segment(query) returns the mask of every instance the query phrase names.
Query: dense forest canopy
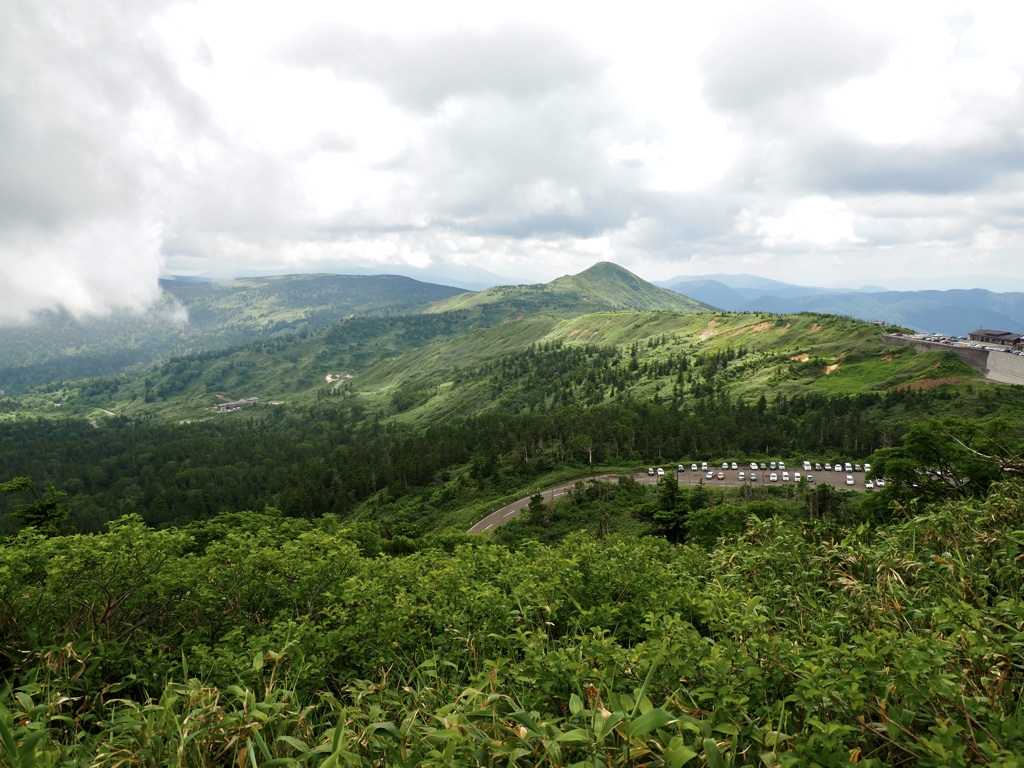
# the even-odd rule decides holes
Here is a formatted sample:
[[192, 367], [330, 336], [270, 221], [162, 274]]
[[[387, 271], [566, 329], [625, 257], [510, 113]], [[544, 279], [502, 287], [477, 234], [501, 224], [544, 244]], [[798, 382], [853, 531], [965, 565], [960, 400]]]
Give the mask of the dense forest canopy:
[[[955, 403], [962, 407], [985, 408], [987, 392], [955, 398], [938, 390], [917, 392], [901, 391], [836, 398], [819, 395], [747, 403], [712, 393], [687, 405], [626, 400], [598, 406], [567, 405], [541, 410], [474, 415], [420, 429], [378, 422], [353, 426], [345, 411], [329, 408], [296, 414], [269, 408], [259, 421], [243, 418], [183, 425], [149, 420], [115, 420], [98, 427], [81, 420], [34, 420], [7, 424], [0, 432], [0, 477], [29, 476], [41, 489], [53, 485], [69, 495], [70, 521], [75, 530], [95, 532], [106, 522], [130, 511], [140, 514], [151, 526], [178, 524], [227, 511], [274, 506], [295, 517], [357, 513], [368, 504], [379, 509], [407, 497], [419, 506], [420, 525], [429, 530], [444, 527], [458, 507], [472, 495], [495, 496], [530, 487], [554, 468], [631, 467], [705, 459], [775, 457], [831, 460], [835, 455], [858, 460], [897, 443], [901, 428]], [[16, 499], [0, 496], [1, 509], [12, 510]], [[586, 378], [578, 386], [585, 394]], [[503, 393], [518, 397], [510, 387]]]

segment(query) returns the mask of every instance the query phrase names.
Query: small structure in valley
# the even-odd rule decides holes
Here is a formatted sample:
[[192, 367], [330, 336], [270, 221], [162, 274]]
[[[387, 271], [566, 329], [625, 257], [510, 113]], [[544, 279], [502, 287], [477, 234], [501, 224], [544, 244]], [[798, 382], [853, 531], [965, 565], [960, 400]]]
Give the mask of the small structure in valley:
[[215, 411], [221, 412], [225, 412], [237, 410], [260, 401], [260, 397], [250, 397], [242, 400], [216, 404], [213, 406]]

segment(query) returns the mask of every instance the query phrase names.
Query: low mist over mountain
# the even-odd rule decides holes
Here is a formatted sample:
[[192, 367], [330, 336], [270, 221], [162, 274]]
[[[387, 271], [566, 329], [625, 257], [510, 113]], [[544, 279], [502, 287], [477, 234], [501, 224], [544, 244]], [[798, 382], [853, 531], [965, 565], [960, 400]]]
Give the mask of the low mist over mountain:
[[41, 312], [30, 325], [4, 329], [0, 339], [0, 388], [12, 393], [49, 380], [107, 375], [137, 364], [190, 353], [218, 349], [288, 333], [325, 327], [352, 315], [417, 311], [433, 302], [459, 294], [462, 289], [416, 281], [410, 278], [392, 275], [363, 276], [318, 274], [249, 278], [220, 282], [183, 278], [160, 281], [163, 294], [159, 303], [143, 314], [121, 310], [103, 318], [78, 320], [65, 313]]
[[844, 315], [867, 321], [881, 321], [918, 330], [960, 336], [980, 327], [1019, 332], [1024, 329], [1024, 293], [997, 293], [982, 289], [903, 291], [887, 291], [870, 287], [847, 291], [800, 286], [749, 276], [716, 275], [712, 278], [670, 281], [669, 289], [721, 309], [738, 312], [769, 312], [788, 314], [807, 311]]

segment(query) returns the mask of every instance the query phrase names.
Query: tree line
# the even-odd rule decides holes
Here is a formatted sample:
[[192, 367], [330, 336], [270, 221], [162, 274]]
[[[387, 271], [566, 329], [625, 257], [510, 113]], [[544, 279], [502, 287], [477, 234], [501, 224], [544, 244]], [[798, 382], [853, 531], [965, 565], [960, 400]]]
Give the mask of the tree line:
[[[720, 393], [682, 403], [618, 399], [594, 406], [574, 405], [522, 412], [499, 410], [433, 424], [423, 430], [376, 419], [353, 424], [346, 410], [328, 406], [299, 412], [268, 408], [249, 418], [182, 424], [116, 418], [96, 426], [81, 419], [8, 421], [0, 429], [0, 478], [29, 477], [39, 489], [54, 486], [67, 495], [73, 529], [96, 532], [107, 521], [126, 513], [139, 513], [150, 525], [161, 526], [210, 517], [220, 512], [274, 506], [295, 517], [352, 513], [371, 498], [421, 500], [426, 514], [438, 487], [469, 480], [475, 492], [512, 492], [557, 467], [625, 466], [707, 458], [780, 457], [862, 458], [897, 444], [906, 426], [952, 403], [960, 409], [972, 407], [968, 397], [948, 402], [940, 391], [896, 392], [837, 397], [813, 394], [745, 402]], [[10, 513], [14, 501], [0, 496], [0, 511]], [[431, 509], [439, 523], [452, 505]], [[989, 394], [977, 393], [977, 408], [985, 408]], [[1000, 402], [1012, 406], [1014, 394], [1006, 393]]]

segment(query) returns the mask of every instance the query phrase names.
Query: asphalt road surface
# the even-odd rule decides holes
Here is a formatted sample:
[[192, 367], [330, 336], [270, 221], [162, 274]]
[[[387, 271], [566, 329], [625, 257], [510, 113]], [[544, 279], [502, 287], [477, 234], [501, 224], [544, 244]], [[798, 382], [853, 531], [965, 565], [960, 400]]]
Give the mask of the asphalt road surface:
[[[712, 470], [716, 479], [706, 479], [706, 471], [699, 470], [695, 472], [688, 470], [677, 473], [674, 467], [665, 469], [666, 475], [675, 475], [680, 486], [696, 485], [701, 482], [710, 488], [718, 486], [736, 487], [749, 484], [750, 469], [726, 470], [718, 468]], [[530, 502], [530, 495], [500, 508], [481, 520], [469, 529], [469, 533], [485, 533], [520, 515]], [[865, 490], [865, 472], [823, 471], [811, 473], [815, 484], [829, 484], [841, 489], [861, 491]], [[617, 483], [622, 473], [585, 477], [552, 487], [541, 491], [544, 501], [549, 502], [568, 494], [577, 482], [594, 480]], [[753, 484], [780, 486], [793, 483], [794, 472], [805, 474], [802, 469], [788, 469], [790, 481], [781, 480], [783, 470], [774, 470], [779, 479], [774, 483], [769, 480], [773, 470], [756, 471], [757, 481]], [[655, 484], [659, 479], [658, 474], [650, 475], [645, 471], [630, 474], [635, 481], [644, 484]], [[846, 484], [846, 475], [852, 475], [854, 482], [852, 486]], [[723, 472], [724, 480], [717, 480], [717, 474]], [[740, 472], [744, 472], [744, 480], [739, 479]]]

